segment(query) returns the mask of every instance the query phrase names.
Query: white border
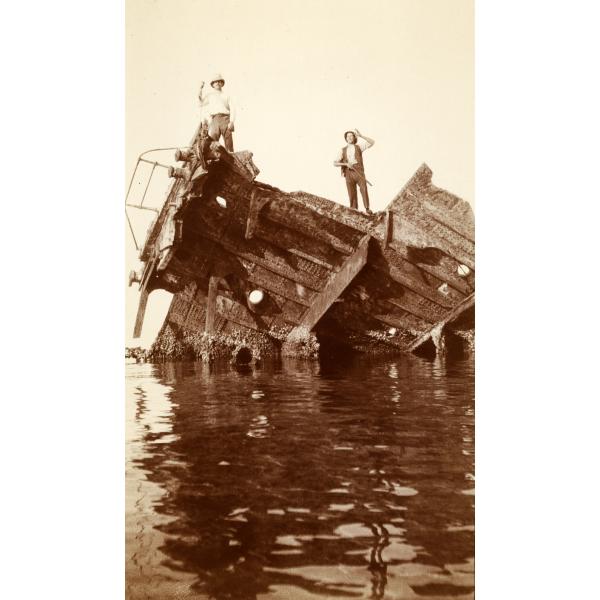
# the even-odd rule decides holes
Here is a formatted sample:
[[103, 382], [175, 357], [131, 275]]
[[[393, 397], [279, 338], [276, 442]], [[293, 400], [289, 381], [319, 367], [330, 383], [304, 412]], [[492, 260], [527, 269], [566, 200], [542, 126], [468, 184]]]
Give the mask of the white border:
[[598, 532], [597, 456], [598, 386], [596, 379], [598, 324], [597, 264], [598, 195], [595, 181], [598, 170], [598, 112], [600, 105], [597, 82], [599, 48], [596, 4], [587, 2], [511, 2], [478, 2], [476, 8], [476, 147], [477, 287], [476, 466], [477, 488], [476, 529], [476, 587], [478, 599], [584, 598], [596, 595], [595, 572]]
[[7, 598], [115, 599], [123, 597], [124, 429], [123, 393], [124, 269], [123, 214], [124, 166], [124, 8], [121, 3], [59, 2], [12, 3], [3, 5], [1, 42], [4, 70], [2, 163], [5, 167], [3, 202], [3, 312], [5, 331], [2, 342], [4, 352], [2, 429], [2, 511], [3, 519], [0, 596]]
[[[598, 589], [595, 580], [598, 531], [597, 444], [598, 235], [598, 67], [597, 10], [592, 2], [510, 2], [477, 4], [477, 229], [478, 275], [477, 334], [477, 598], [590, 598]], [[123, 598], [123, 284], [123, 146], [124, 18], [121, 4], [54, 1], [4, 6], [2, 48], [5, 60], [2, 162], [5, 167], [3, 291], [5, 388], [2, 419], [3, 493], [2, 596], [13, 598]]]

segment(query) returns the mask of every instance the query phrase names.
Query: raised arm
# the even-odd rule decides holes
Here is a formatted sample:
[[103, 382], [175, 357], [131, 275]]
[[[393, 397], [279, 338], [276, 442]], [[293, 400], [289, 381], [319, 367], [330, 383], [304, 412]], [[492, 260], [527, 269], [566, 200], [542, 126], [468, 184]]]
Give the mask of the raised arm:
[[365, 147], [369, 148], [374, 145], [375, 141], [373, 139], [366, 136], [362, 134], [356, 129], [355, 128], [354, 132], [358, 138], [359, 137], [363, 139], [367, 142], [367, 146]]

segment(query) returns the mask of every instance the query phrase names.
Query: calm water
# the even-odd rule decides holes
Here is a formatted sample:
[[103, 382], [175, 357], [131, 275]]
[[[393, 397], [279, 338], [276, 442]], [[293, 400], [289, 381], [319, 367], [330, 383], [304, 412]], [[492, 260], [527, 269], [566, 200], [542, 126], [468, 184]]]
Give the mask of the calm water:
[[199, 363], [127, 366], [126, 574], [127, 598], [175, 599], [200, 598], [281, 599], [336, 598], [473, 598], [474, 582], [474, 397], [474, 361], [433, 361], [410, 356], [391, 359], [357, 359], [336, 366], [288, 360], [239, 371], [227, 364], [210, 366]]

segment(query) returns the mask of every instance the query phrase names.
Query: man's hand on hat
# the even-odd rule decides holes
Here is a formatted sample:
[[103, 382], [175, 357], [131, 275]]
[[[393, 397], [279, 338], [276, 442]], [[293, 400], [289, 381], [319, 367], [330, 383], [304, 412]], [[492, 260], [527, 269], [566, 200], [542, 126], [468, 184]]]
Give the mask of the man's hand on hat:
[[358, 137], [362, 137], [362, 136], [358, 129], [356, 129], [355, 127], [354, 132]]

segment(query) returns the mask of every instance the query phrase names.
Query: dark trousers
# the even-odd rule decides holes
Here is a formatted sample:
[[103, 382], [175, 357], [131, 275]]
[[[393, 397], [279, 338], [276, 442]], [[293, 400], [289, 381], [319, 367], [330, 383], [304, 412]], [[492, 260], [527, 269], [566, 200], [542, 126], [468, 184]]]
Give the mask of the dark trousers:
[[229, 115], [222, 114], [218, 114], [213, 116], [209, 125], [208, 134], [213, 140], [218, 142], [222, 134], [224, 142], [225, 147], [229, 152], [233, 152], [233, 141], [232, 132], [228, 127], [230, 120]]
[[369, 200], [366, 180], [363, 173], [361, 173], [362, 177], [356, 172], [350, 169], [346, 169], [345, 174], [346, 183], [350, 202], [350, 207], [354, 209], [358, 209], [357, 190], [357, 184], [360, 189], [361, 194], [364, 206], [366, 210], [369, 210]]

